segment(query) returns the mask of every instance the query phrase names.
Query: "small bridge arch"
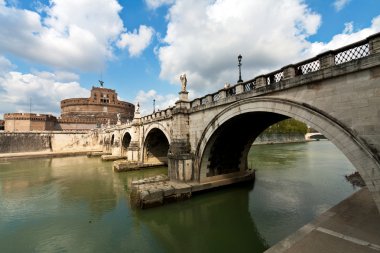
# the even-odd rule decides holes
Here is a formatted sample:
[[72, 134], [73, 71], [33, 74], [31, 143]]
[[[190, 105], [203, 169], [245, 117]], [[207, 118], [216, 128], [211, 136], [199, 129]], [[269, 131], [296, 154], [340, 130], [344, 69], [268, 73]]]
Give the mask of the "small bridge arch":
[[306, 134], [305, 135], [305, 139], [308, 140], [313, 140], [326, 139], [326, 138], [323, 134], [319, 133], [308, 133]]
[[[284, 99], [267, 97], [265, 98], [250, 98], [238, 101], [232, 104], [215, 116], [205, 129], [197, 145], [196, 156], [199, 160], [194, 163], [195, 175], [201, 181], [207, 180], [207, 177], [216, 176], [220, 174], [235, 172], [240, 172], [247, 169], [247, 156], [252, 143], [257, 136], [269, 126], [277, 122], [290, 117], [303, 122], [320, 132], [336, 145], [339, 150], [349, 159], [362, 176], [367, 185], [372, 186], [372, 179], [370, 175], [378, 174], [380, 170], [380, 164], [376, 157], [366, 143], [358, 137], [346, 126], [341, 122], [329, 116], [324, 112], [304, 103], [299, 103]], [[230, 141], [223, 129], [227, 130], [236, 129], [237, 126], [241, 127], [241, 123], [246, 123], [257, 124], [253, 133], [249, 135], [245, 142], [241, 138], [237, 137], [237, 141], [226, 143]], [[230, 158], [231, 162], [224, 159], [223, 152], [228, 152], [235, 149]], [[227, 133], [230, 135], [237, 135], [247, 133], [247, 127], [243, 127], [238, 133]], [[229, 149], [222, 149], [221, 141], [224, 141], [224, 146], [230, 146], [230, 144], [241, 145], [240, 147], [232, 147]], [[228, 166], [225, 171], [220, 166]], [[222, 154], [218, 156], [214, 155], [213, 152]], [[369, 187], [371, 191], [375, 187]], [[252, 119], [252, 117], [257, 117], [257, 119]]]
[[122, 138], [121, 141], [123, 149], [127, 150], [129, 148], [132, 138], [131, 132], [127, 131], [122, 134]]
[[162, 125], [158, 123], [154, 123], [146, 129], [143, 144], [143, 161], [149, 164], [162, 163], [167, 164], [168, 160], [167, 156], [170, 144], [170, 136], [166, 128]]

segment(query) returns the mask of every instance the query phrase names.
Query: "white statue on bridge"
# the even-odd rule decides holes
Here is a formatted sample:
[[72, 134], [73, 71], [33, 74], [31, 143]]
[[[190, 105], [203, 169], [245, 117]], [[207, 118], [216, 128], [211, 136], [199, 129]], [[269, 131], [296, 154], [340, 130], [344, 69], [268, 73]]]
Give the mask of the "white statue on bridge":
[[137, 104], [135, 112], [138, 113], [140, 112], [140, 106], [138, 101]]
[[121, 114], [119, 113], [117, 113], [117, 125], [121, 125]]
[[181, 76], [180, 74], [180, 78], [182, 85], [182, 92], [186, 92], [187, 81], [186, 74], [182, 74]]

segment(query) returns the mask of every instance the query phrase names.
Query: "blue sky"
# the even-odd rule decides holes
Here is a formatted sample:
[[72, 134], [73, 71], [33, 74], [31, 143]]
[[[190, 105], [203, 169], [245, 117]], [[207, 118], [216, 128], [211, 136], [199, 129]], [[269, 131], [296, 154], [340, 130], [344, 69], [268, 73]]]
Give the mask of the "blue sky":
[[0, 118], [6, 112], [29, 112], [31, 103], [33, 112], [60, 115], [59, 101], [65, 98], [76, 97], [88, 97], [91, 87], [98, 84], [98, 79], [103, 79], [107, 88], [117, 89], [120, 99], [135, 103], [140, 102], [143, 114], [151, 113], [153, 98], [160, 109], [173, 105], [177, 99], [180, 88], [179, 76], [183, 73], [187, 74], [190, 99], [219, 90], [226, 83], [234, 84], [238, 78], [237, 57], [241, 53], [243, 57], [242, 75], [245, 80], [313, 56], [329, 49], [333, 49], [365, 38], [372, 34], [380, 31], [380, 0], [337, 0], [333, 1], [307, 0], [134, 0], [0, 0]]

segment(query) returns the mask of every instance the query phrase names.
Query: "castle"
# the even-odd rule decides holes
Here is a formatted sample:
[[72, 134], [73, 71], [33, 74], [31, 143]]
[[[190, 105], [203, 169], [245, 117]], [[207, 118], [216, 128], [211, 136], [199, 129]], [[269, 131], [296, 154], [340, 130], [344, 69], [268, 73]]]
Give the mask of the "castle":
[[116, 91], [112, 89], [104, 88], [101, 81], [101, 87], [92, 87], [90, 98], [75, 98], [65, 99], [61, 101], [61, 117], [58, 118], [52, 115], [45, 114], [25, 113], [8, 113], [4, 114], [4, 130], [9, 132], [32, 131], [55, 131], [86, 130], [98, 128], [103, 124], [116, 124], [119, 118], [121, 122], [126, 122], [133, 119], [135, 107], [132, 103], [121, 101], [118, 100]]

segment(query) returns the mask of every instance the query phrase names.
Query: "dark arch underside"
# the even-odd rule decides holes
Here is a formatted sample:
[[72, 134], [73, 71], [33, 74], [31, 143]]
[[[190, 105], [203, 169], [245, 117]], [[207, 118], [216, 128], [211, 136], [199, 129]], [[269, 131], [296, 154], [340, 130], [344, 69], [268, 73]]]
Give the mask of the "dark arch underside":
[[148, 134], [146, 138], [144, 146], [145, 146], [145, 152], [144, 150], [145, 160], [146, 162], [151, 163], [160, 162], [167, 163], [168, 159], [167, 156], [169, 148], [169, 142], [166, 137], [164, 133], [159, 129], [157, 128], [153, 128]]
[[128, 132], [124, 134], [122, 141], [122, 145], [126, 150], [129, 146], [131, 141], [131, 136]]
[[207, 166], [207, 177], [235, 172], [247, 169], [247, 163], [246, 158], [253, 141], [268, 127], [280, 121], [289, 118], [286, 116], [274, 113], [262, 112], [253, 112], [239, 115], [229, 120], [220, 126], [216, 132], [211, 136], [210, 140], [203, 156], [203, 159], [208, 159]]

